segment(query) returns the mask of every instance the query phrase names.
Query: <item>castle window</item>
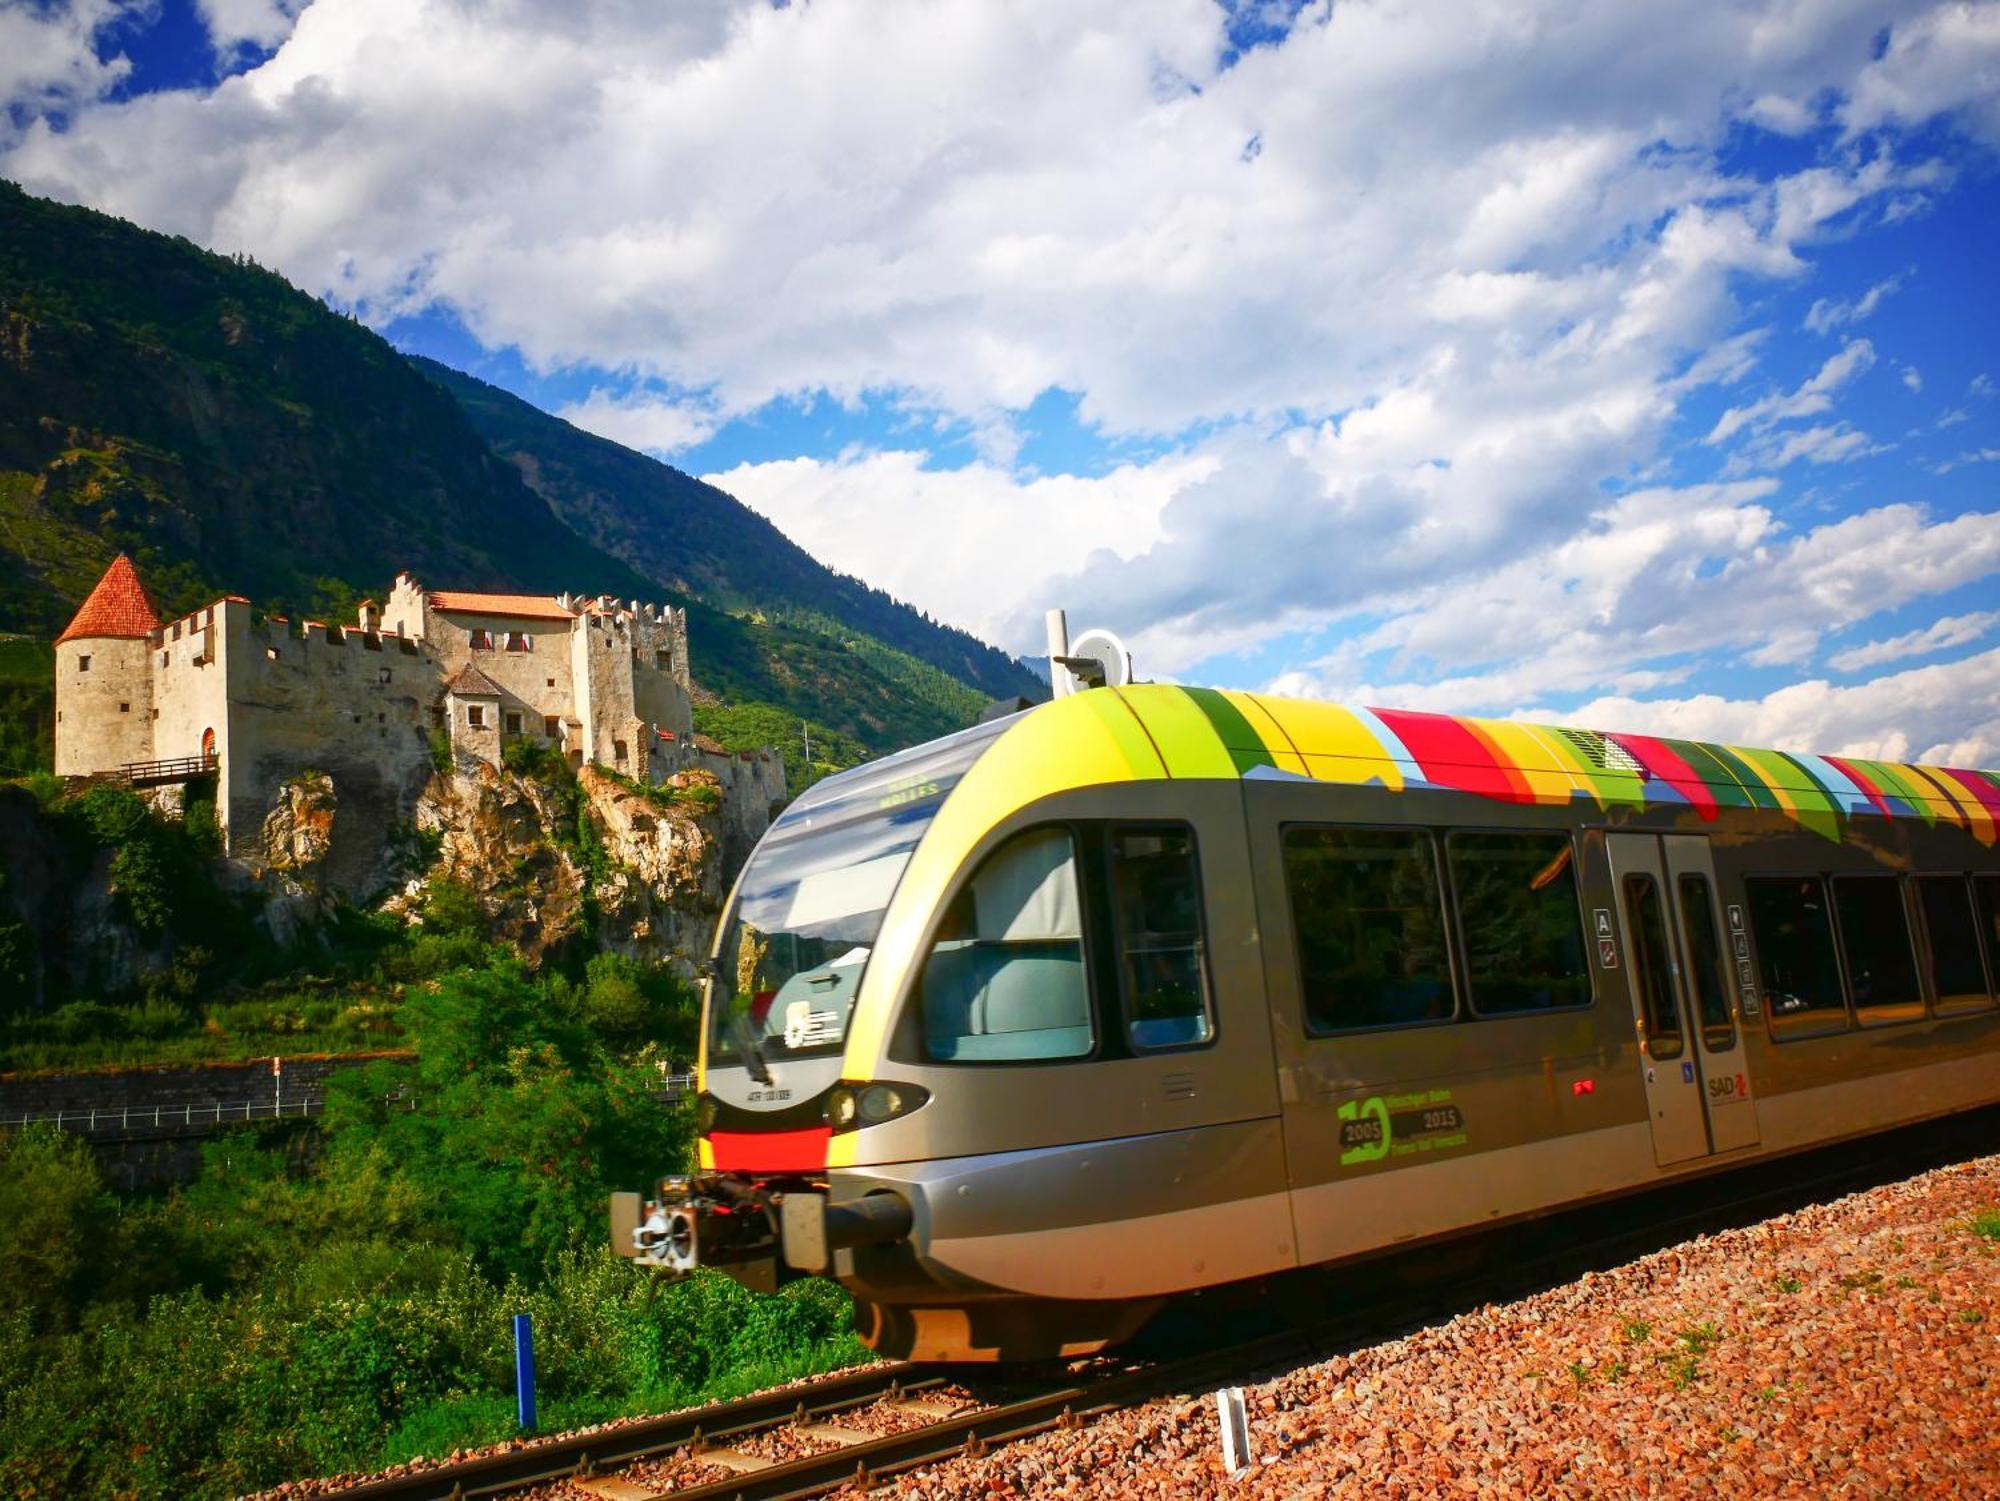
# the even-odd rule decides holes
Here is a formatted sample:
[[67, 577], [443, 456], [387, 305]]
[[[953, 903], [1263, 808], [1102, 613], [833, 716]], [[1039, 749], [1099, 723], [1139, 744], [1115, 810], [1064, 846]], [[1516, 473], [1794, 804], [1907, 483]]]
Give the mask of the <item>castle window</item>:
[[171, 639], [176, 640], [180, 639], [181, 633], [181, 622], [177, 621], [173, 625], [171, 631]]
[[378, 724], [386, 724], [386, 713], [382, 712], [378, 712]]
[[556, 680], [552, 677], [550, 677], [545, 680], [545, 686], [552, 689], [556, 686]]
[[170, 652], [166, 650], [162, 650], [160, 654], [159, 665], [164, 668], [170, 665]]
[[119, 713], [124, 714], [130, 712], [130, 706], [129, 702], [121, 702], [119, 706]]
[[470, 704], [467, 708], [467, 725], [472, 728], [485, 728], [484, 706]]
[[621, 741], [614, 741], [614, 750], [615, 760], [622, 765], [627, 761], [629, 753], [627, 742]]
[[81, 673], [91, 671], [92, 657], [88, 654], [81, 654], [77, 659], [77, 670]]
[[559, 722], [557, 716], [545, 716], [543, 720], [543, 727], [545, 736], [552, 739], [557, 737], [559, 732]]
[[474, 650], [491, 651], [493, 647], [493, 640], [490, 631], [483, 629], [472, 629], [470, 633], [470, 647]]
[[280, 658], [280, 652], [278, 648], [266, 646], [265, 653], [268, 661], [277, 662]]
[[378, 669], [378, 682], [386, 685], [392, 681], [392, 670], [386, 667]]
[[508, 652], [520, 653], [529, 652], [532, 648], [532, 638], [527, 632], [511, 632], [506, 635], [505, 648]]
[[655, 653], [655, 666], [661, 670], [669, 670], [671, 666], [671, 652], [667, 649], [658, 649]]
[[522, 733], [522, 714], [517, 711], [507, 711], [504, 716], [505, 732], [510, 735], [517, 736]]

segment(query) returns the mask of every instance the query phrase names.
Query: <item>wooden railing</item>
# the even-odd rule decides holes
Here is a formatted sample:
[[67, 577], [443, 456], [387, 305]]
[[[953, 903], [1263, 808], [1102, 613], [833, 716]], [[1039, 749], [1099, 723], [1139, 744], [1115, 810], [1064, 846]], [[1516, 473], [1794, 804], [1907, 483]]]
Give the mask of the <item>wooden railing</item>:
[[217, 774], [218, 757], [207, 755], [126, 764], [105, 778], [135, 788], [139, 788], [184, 783], [192, 779]]

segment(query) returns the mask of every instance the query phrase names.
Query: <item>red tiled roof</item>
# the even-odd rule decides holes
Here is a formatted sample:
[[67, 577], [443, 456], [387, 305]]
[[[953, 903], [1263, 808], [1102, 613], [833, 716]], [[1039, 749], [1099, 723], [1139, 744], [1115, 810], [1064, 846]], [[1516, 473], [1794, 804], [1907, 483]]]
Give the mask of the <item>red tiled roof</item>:
[[458, 591], [434, 591], [429, 594], [430, 607], [437, 610], [483, 614], [552, 619], [574, 619], [574, 613], [564, 607], [552, 596], [482, 593]]
[[162, 625], [129, 557], [122, 553], [116, 557], [58, 639], [58, 643], [76, 638], [145, 638]]

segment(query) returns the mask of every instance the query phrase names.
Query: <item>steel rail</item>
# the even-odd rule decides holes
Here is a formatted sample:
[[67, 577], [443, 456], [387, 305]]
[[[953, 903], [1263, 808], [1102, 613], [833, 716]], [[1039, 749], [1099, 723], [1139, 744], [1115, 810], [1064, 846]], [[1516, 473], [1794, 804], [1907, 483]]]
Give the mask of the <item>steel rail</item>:
[[583, 1477], [671, 1452], [768, 1429], [804, 1413], [818, 1418], [844, 1412], [895, 1393], [915, 1394], [944, 1384], [943, 1377], [927, 1374], [905, 1362], [884, 1362], [832, 1374], [804, 1383], [580, 1435], [554, 1439], [418, 1471], [357, 1482], [329, 1493], [359, 1501], [444, 1501], [504, 1494], [553, 1480]]
[[[1747, 1182], [1769, 1176], [1770, 1183], [1722, 1198], [1698, 1196], [1716, 1182], [1672, 1184], [1653, 1190], [1655, 1212], [1607, 1232], [1574, 1239], [1491, 1270], [1436, 1277], [1437, 1286], [1386, 1293], [1386, 1301], [1184, 1357], [1126, 1365], [1107, 1374], [1070, 1377], [1029, 1395], [696, 1485], [660, 1489], [677, 1501], [802, 1501], [856, 1481], [872, 1482], [963, 1455], [977, 1459], [996, 1447], [1060, 1427], [1069, 1427], [1161, 1395], [1206, 1392], [1210, 1383], [1391, 1339], [1487, 1302], [1517, 1299], [1628, 1257], [1677, 1244], [1695, 1234], [1747, 1223], [1845, 1191], [1962, 1158], [1966, 1142], [1910, 1153], [1906, 1134], [1928, 1129], [1922, 1125], [1891, 1133], [1871, 1151], [1856, 1157], [1851, 1142], [1741, 1169]], [[901, 1362], [863, 1368], [849, 1389], [838, 1377], [598, 1433], [358, 1485], [336, 1492], [345, 1497], [432, 1501], [494, 1495], [557, 1479], [579, 1478], [681, 1449], [697, 1464], [704, 1449], [730, 1439], [866, 1404], [895, 1386], [907, 1392], [944, 1384], [945, 1377]], [[1542, 1231], [1621, 1207], [1616, 1200], [1528, 1221], [1524, 1228]], [[1661, 1212], [1673, 1196], [1691, 1191], [1693, 1208]], [[1381, 1267], [1396, 1259], [1384, 1257], [1362, 1265]]]

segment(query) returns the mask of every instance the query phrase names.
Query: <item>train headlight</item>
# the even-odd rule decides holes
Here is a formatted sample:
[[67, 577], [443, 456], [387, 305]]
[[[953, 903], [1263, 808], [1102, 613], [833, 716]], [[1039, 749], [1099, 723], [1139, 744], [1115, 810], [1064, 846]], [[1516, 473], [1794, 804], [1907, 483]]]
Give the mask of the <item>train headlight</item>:
[[928, 1090], [905, 1083], [875, 1082], [864, 1084], [839, 1083], [829, 1091], [825, 1106], [827, 1123], [837, 1132], [885, 1122], [911, 1113], [929, 1100]]
[[826, 1114], [829, 1125], [836, 1131], [852, 1128], [856, 1123], [858, 1108], [858, 1097], [853, 1087], [845, 1084], [837, 1084], [829, 1091], [826, 1104]]
[[698, 1102], [696, 1112], [696, 1119], [698, 1134], [705, 1136], [712, 1132], [717, 1116], [717, 1106], [713, 1096], [703, 1095]]

